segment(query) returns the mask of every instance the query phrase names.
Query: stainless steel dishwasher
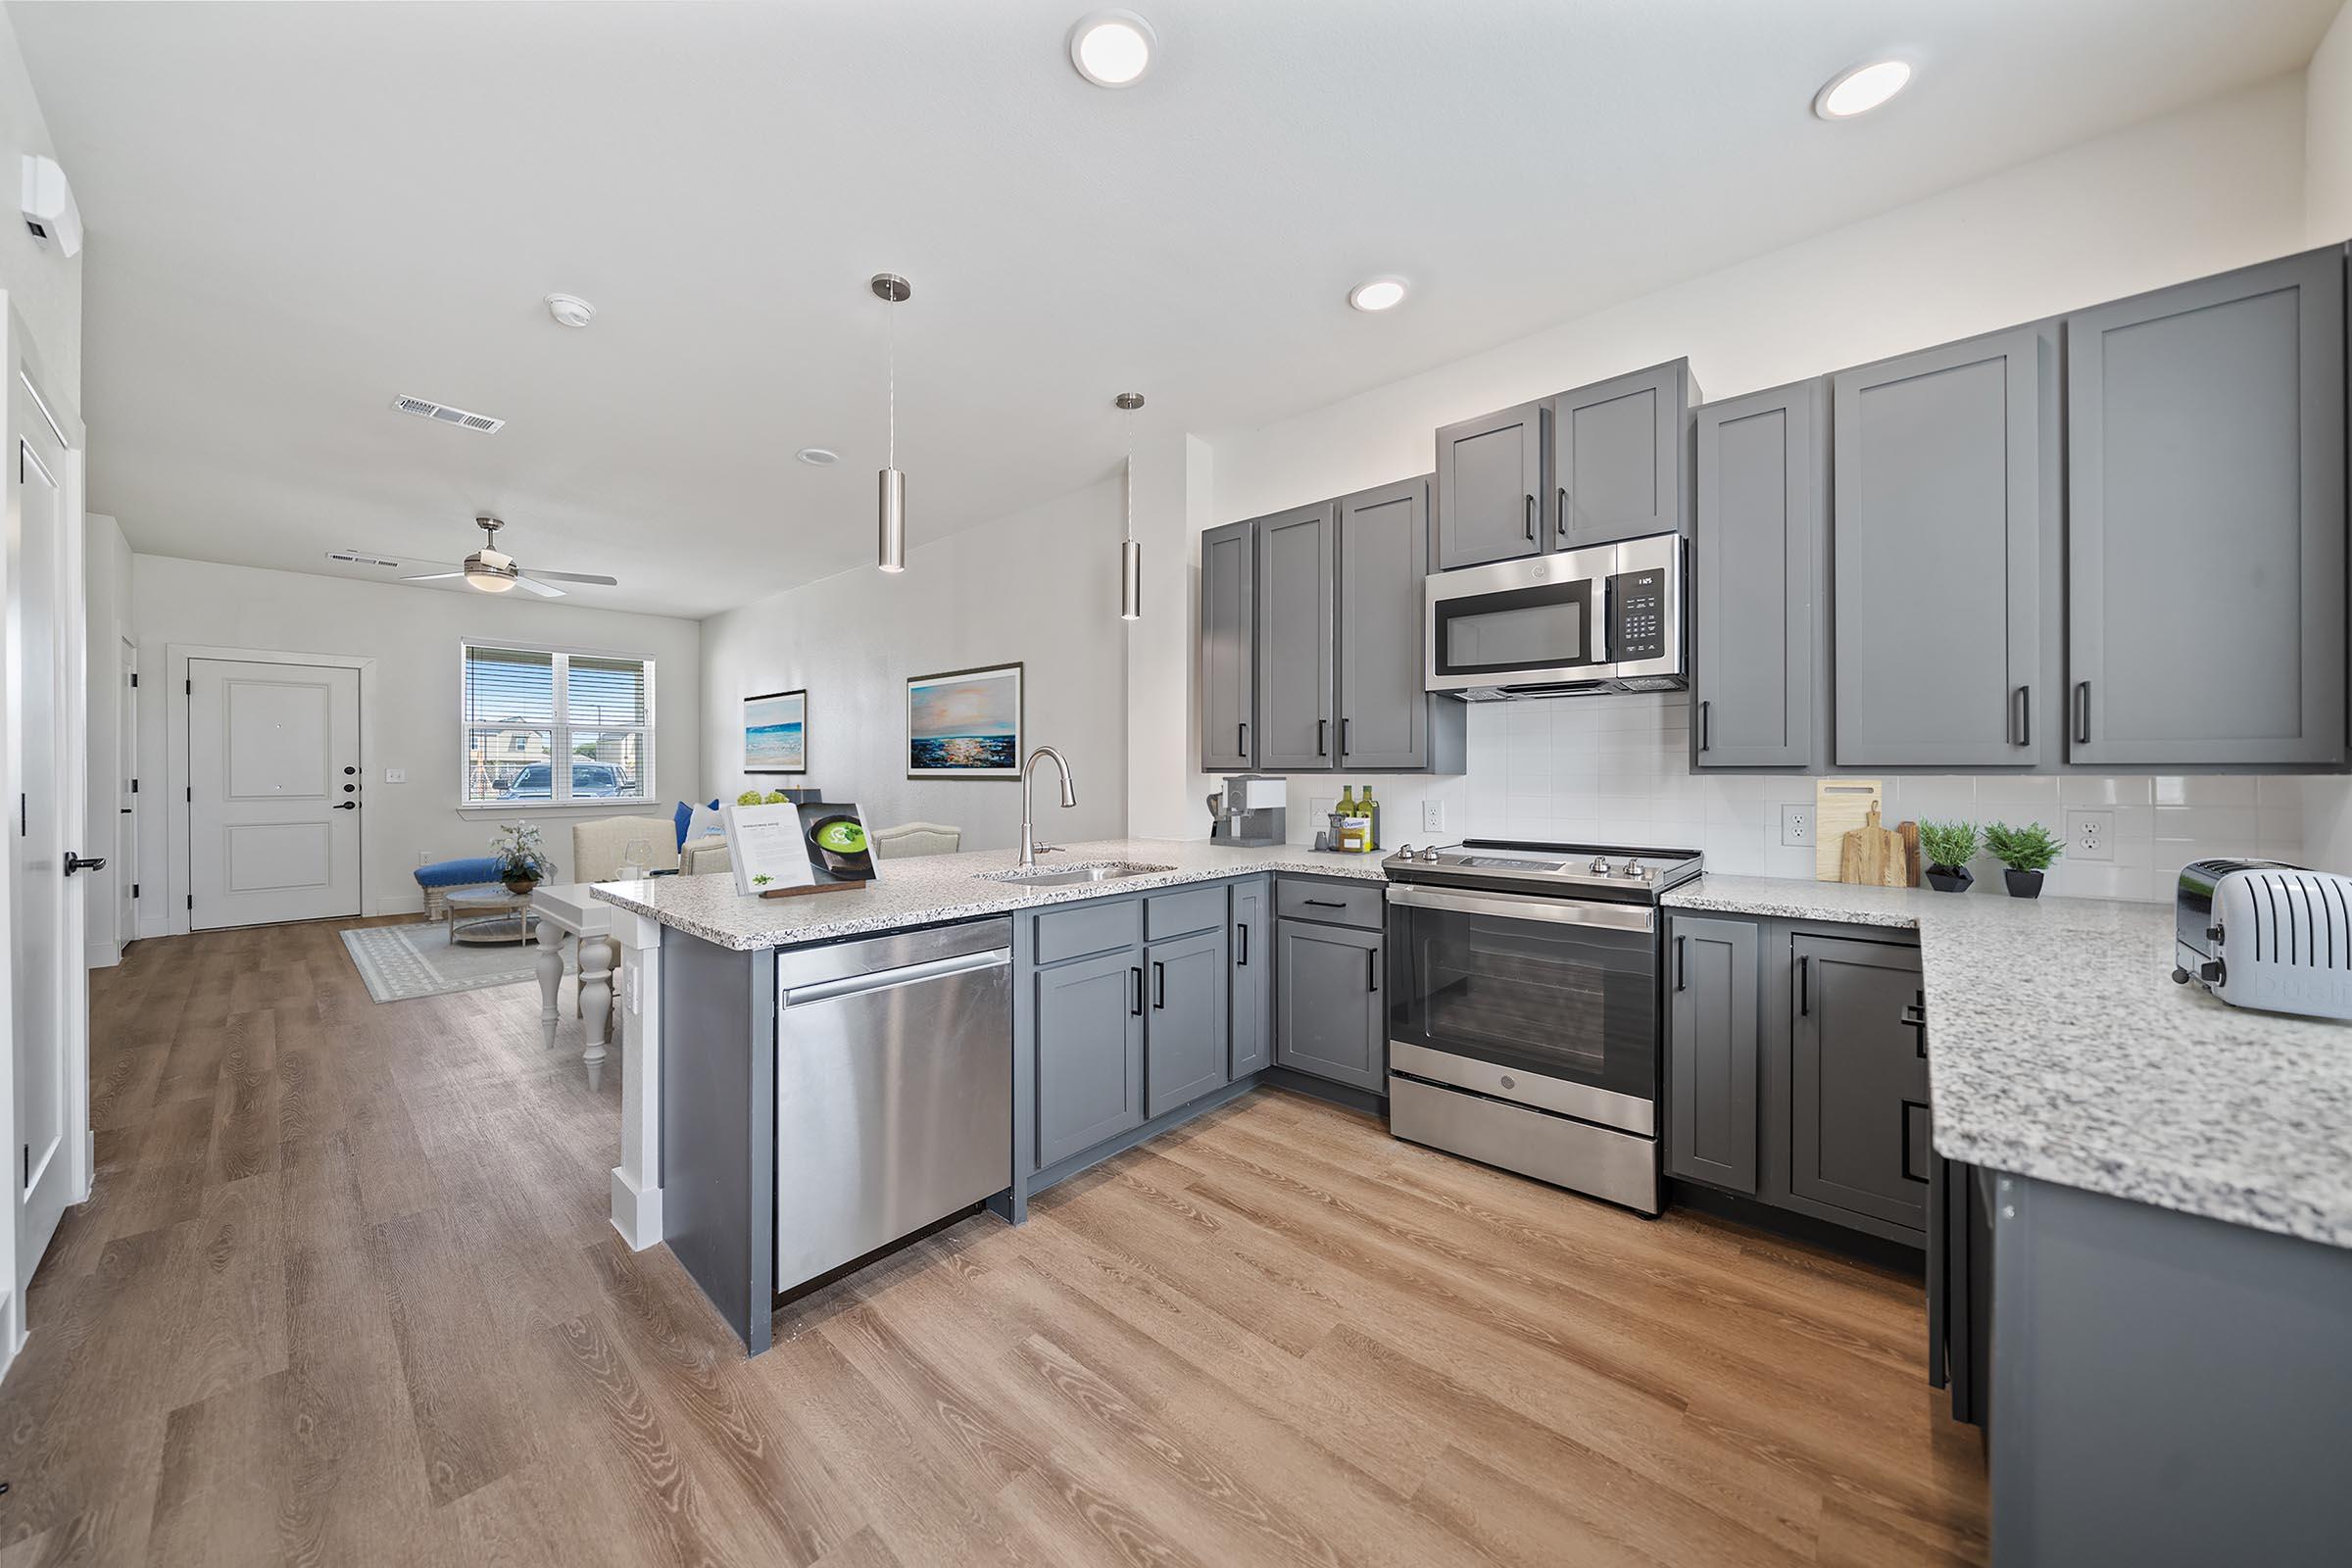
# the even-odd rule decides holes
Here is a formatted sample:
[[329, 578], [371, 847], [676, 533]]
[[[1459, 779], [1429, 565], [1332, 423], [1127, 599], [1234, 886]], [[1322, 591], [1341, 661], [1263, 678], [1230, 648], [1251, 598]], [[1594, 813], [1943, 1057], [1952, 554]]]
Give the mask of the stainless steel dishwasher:
[[1011, 1186], [1011, 920], [1000, 917], [778, 954], [775, 1290], [784, 1292]]

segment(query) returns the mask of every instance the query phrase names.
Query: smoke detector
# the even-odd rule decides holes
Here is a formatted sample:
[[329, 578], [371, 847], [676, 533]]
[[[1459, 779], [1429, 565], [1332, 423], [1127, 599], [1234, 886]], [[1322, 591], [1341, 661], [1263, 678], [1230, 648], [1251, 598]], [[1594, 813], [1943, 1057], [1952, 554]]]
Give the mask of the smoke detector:
[[796, 454], [797, 460], [804, 464], [816, 466], [830, 466], [840, 462], [840, 455], [834, 450], [812, 446], [800, 449]]
[[506, 420], [411, 396], [403, 395], [393, 399], [392, 407], [398, 412], [416, 416], [455, 425], [481, 433], [494, 433], [503, 427]]
[[558, 292], [547, 294], [544, 302], [552, 318], [558, 324], [571, 328], [584, 328], [592, 321], [597, 312], [593, 304], [575, 295]]

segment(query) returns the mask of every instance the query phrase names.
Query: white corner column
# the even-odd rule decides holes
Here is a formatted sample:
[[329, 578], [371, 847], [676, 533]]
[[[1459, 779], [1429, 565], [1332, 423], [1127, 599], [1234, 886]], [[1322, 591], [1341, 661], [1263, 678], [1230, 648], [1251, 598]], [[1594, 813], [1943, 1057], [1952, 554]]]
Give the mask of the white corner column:
[[612, 1223], [633, 1250], [642, 1250], [663, 1240], [661, 1133], [662, 1017], [661, 923], [649, 917], [613, 906], [612, 936], [620, 952], [619, 1026], [622, 1054], [622, 1162], [612, 1170]]

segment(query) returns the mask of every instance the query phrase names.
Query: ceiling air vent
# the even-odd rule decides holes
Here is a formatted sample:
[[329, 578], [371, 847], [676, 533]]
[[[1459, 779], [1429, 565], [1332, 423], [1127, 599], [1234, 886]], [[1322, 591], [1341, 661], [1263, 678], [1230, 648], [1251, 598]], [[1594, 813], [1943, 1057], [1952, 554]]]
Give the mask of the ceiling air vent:
[[493, 433], [503, 427], [505, 420], [406, 395], [395, 398], [392, 406], [398, 412], [463, 427], [482, 433]]
[[332, 562], [380, 567], [396, 567], [401, 564], [399, 561], [377, 557], [349, 550], [326, 552], [326, 558]]

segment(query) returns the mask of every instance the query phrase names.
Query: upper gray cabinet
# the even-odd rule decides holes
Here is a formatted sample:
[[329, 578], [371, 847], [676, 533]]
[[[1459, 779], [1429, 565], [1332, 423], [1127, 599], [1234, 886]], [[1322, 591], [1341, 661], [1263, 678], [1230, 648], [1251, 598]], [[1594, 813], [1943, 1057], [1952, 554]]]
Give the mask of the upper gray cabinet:
[[1817, 599], [1825, 563], [1829, 467], [1829, 382], [1814, 380], [1700, 407], [1695, 413], [1696, 533], [1693, 543], [1693, 756], [1696, 767], [1809, 767], [1817, 758], [1816, 700], [1826, 666], [1823, 633], [1826, 615]]
[[1346, 497], [1338, 503], [1339, 695], [1340, 763], [1347, 768], [1406, 771], [1428, 763], [1432, 699], [1424, 688], [1424, 582], [1429, 569], [1428, 478], [1417, 478]]
[[1322, 503], [1258, 519], [1255, 595], [1257, 642], [1255, 751], [1258, 765], [1268, 768], [1315, 769], [1335, 767], [1334, 668], [1335, 505]]
[[1202, 535], [1200, 661], [1202, 766], [1211, 770], [1249, 770], [1256, 764], [1250, 720], [1253, 712], [1255, 536], [1253, 523], [1245, 521], [1211, 529]]
[[1437, 566], [1446, 569], [1540, 554], [1548, 547], [1544, 466], [1550, 411], [1544, 403], [1529, 403], [1492, 415], [1443, 427], [1437, 433]]
[[2012, 767], [2037, 762], [2053, 721], [2040, 662], [2054, 639], [2043, 620], [2056, 607], [2056, 528], [2055, 332], [2034, 325], [1937, 348], [1838, 373], [1834, 381], [1834, 493], [1835, 761], [1840, 765]]
[[1690, 531], [1685, 477], [1685, 435], [1694, 392], [1687, 360], [1677, 360], [1560, 395], [1551, 401], [1551, 431], [1555, 454], [1551, 544], [1556, 549], [1574, 549], [1655, 533]]
[[2330, 248], [2087, 310], [2068, 318], [2068, 760], [2106, 765], [2334, 763], [2346, 759], [2344, 253]]

